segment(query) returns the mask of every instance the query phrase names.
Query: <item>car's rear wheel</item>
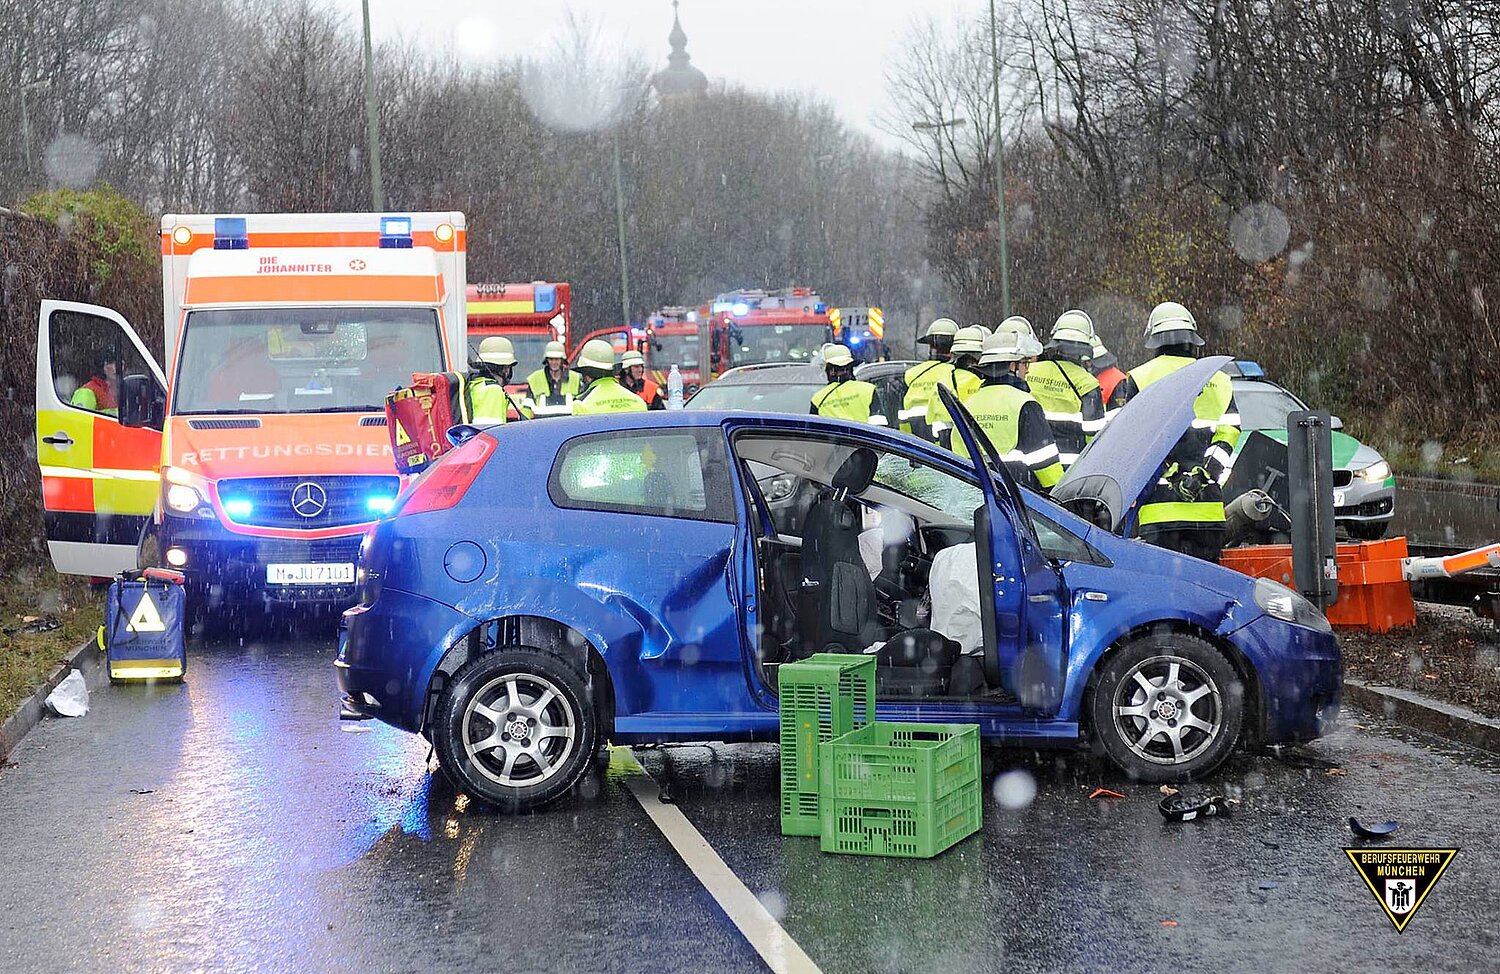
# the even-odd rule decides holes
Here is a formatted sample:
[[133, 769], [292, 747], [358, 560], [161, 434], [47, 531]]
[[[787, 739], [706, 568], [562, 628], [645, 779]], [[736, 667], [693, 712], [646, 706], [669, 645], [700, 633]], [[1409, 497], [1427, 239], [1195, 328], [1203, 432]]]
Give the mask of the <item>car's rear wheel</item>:
[[1245, 687], [1234, 668], [1217, 648], [1200, 638], [1183, 633], [1167, 632], [1153, 634], [1128, 644], [1106, 660], [1094, 688], [1090, 703], [1091, 730], [1103, 752], [1134, 779], [1152, 782], [1186, 781], [1209, 774], [1227, 759], [1239, 738], [1244, 716]]
[[1363, 541], [1376, 541], [1385, 537], [1389, 527], [1390, 521], [1375, 521], [1373, 522], [1347, 522], [1346, 527], [1352, 539]]
[[432, 728], [432, 741], [444, 770], [460, 789], [510, 812], [538, 808], [567, 794], [587, 769], [597, 742], [597, 720], [585, 679], [560, 658], [531, 648], [506, 648], [478, 657], [460, 669], [440, 699]]

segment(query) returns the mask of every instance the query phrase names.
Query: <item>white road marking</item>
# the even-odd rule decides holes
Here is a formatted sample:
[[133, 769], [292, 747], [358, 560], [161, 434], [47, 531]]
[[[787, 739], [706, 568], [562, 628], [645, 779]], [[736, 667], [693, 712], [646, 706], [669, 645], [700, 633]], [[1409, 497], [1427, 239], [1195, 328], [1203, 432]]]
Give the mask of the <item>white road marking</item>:
[[[641, 767], [639, 772], [625, 776], [624, 783], [659, 830], [741, 933], [773, 971], [783, 974], [821, 974], [820, 970], [676, 806], [661, 802], [659, 786]], [[632, 751], [629, 757], [639, 766]]]

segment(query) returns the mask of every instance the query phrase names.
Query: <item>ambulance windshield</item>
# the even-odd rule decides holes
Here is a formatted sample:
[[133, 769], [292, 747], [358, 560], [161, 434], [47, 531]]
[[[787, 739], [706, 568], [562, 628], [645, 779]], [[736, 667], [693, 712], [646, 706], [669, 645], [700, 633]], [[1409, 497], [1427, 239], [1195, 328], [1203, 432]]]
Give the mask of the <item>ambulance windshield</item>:
[[181, 415], [237, 413], [367, 412], [381, 410], [387, 393], [410, 382], [411, 373], [442, 370], [441, 339], [436, 311], [418, 308], [278, 308], [193, 311], [188, 315], [175, 388], [174, 413]]

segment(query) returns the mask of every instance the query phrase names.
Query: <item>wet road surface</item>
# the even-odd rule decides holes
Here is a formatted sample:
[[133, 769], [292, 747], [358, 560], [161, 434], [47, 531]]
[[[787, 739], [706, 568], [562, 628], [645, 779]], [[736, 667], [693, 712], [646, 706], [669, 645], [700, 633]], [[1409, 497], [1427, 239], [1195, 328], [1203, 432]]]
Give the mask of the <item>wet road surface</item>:
[[[505, 819], [471, 806], [439, 777], [428, 777], [424, 742], [376, 724], [339, 724], [328, 645], [226, 640], [193, 647], [187, 686], [96, 690], [87, 718], [43, 721], [0, 775], [0, 970], [547, 970], [734, 971], [765, 967], [618, 780], [590, 776], [578, 796], [536, 815]], [[1166, 825], [1155, 808], [1159, 795], [1073, 753], [998, 752], [994, 771], [1020, 767], [1037, 785], [1034, 799], [1013, 811], [987, 798], [984, 830], [931, 862], [824, 856], [813, 839], [779, 836], [775, 747], [759, 745], [642, 749], [638, 756], [717, 852], [824, 971], [1490, 970], [1500, 938], [1500, 882], [1493, 842], [1500, 825], [1500, 759], [1384, 726], [1356, 713], [1339, 732], [1291, 757], [1241, 756], [1212, 784], [1241, 801], [1230, 818]], [[1344, 823], [1348, 815], [1403, 822], [1393, 845], [1463, 848], [1404, 934], [1397, 935], [1341, 850], [1355, 844]], [[1098, 785], [1126, 793], [1125, 800], [1087, 798]]]

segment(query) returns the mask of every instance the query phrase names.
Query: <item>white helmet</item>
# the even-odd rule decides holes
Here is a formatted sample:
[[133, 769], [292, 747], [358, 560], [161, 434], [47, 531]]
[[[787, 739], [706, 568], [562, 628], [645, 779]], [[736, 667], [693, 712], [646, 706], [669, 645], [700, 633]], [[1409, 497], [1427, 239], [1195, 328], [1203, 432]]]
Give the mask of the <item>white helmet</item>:
[[512, 342], [507, 338], [500, 336], [492, 336], [483, 339], [479, 345], [478, 356], [481, 361], [487, 364], [498, 366], [514, 366], [517, 361], [515, 356]]
[[854, 362], [852, 354], [849, 348], [842, 344], [830, 343], [824, 345], [822, 349], [822, 360], [825, 367], [839, 367], [852, 366]]
[[1089, 315], [1084, 311], [1073, 309], [1065, 312], [1057, 319], [1051, 333], [1051, 339], [1053, 343], [1066, 342], [1092, 346], [1095, 333], [1093, 322]]
[[645, 366], [645, 358], [639, 350], [632, 349], [623, 353], [620, 359], [620, 365], [624, 368], [629, 368], [633, 366]]
[[1001, 331], [984, 341], [983, 352], [978, 364], [991, 364], [1023, 361], [1040, 355], [1043, 350], [1039, 341], [1033, 337], [1014, 331]]
[[544, 350], [544, 359], [557, 358], [562, 359], [566, 359], [566, 351], [562, 343], [554, 340], [547, 343]]
[[1025, 334], [1035, 338], [1036, 336], [1034, 329], [1028, 319], [1020, 315], [1012, 315], [1002, 321], [995, 331], [996, 334], [1005, 333], [1016, 333]]
[[987, 338], [994, 334], [994, 330], [986, 325], [977, 323], [970, 327], [978, 328], [983, 338]]
[[945, 339], [952, 341], [958, 329], [958, 325], [953, 319], [946, 317], [939, 317], [931, 322], [923, 336], [917, 339], [918, 343], [932, 344], [935, 339]]
[[984, 335], [978, 326], [970, 326], [958, 330], [954, 338], [952, 349], [953, 355], [972, 354], [981, 354], [983, 350]]
[[1169, 345], [1189, 344], [1202, 347], [1204, 341], [1198, 332], [1195, 317], [1182, 305], [1175, 302], [1164, 302], [1157, 305], [1151, 312], [1145, 333], [1145, 345], [1149, 350]]
[[594, 339], [585, 343], [578, 360], [577, 365], [581, 368], [589, 368], [607, 372], [613, 371], [615, 364], [614, 351], [609, 342], [599, 339]]

